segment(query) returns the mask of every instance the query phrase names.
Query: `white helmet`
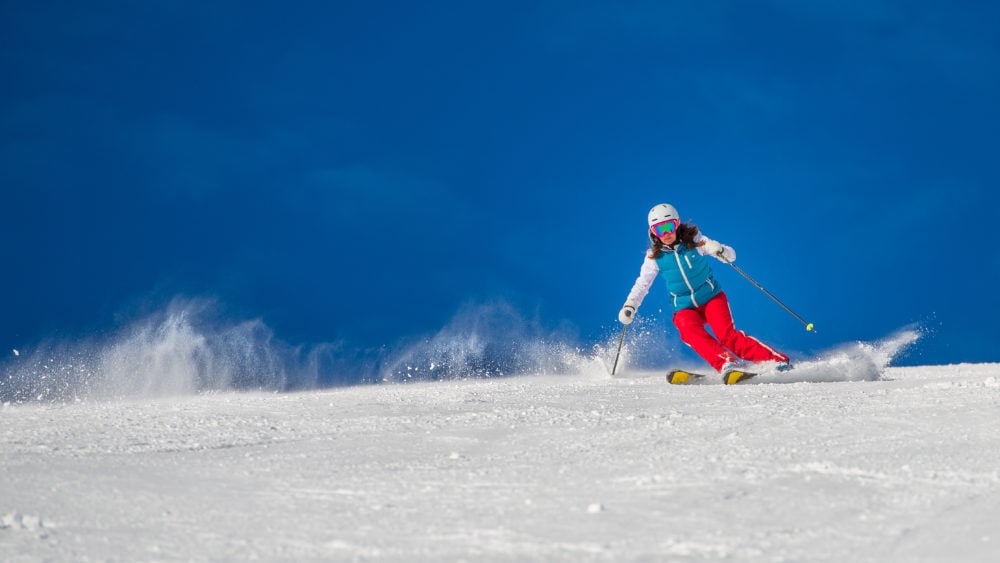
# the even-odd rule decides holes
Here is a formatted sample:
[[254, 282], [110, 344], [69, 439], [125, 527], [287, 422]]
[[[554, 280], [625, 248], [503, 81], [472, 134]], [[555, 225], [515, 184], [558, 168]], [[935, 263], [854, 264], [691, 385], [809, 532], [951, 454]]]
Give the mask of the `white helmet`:
[[679, 221], [680, 219], [678, 212], [672, 205], [663, 203], [655, 206], [649, 211], [648, 218], [648, 223], [650, 227], [657, 223], [674, 219]]

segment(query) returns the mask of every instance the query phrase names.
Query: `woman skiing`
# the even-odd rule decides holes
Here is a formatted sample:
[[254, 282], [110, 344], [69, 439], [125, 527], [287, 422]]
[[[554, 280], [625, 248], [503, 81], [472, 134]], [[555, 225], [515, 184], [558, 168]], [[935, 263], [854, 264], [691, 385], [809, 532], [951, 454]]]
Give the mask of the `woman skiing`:
[[[663, 279], [671, 296], [674, 311], [673, 320], [682, 341], [692, 348], [717, 371], [726, 374], [737, 367], [740, 359], [752, 362], [773, 362], [775, 370], [782, 371], [790, 368], [789, 357], [735, 328], [727, 297], [715, 279], [707, 255], [724, 262], [734, 262], [736, 258], [735, 249], [703, 236], [696, 225], [680, 222], [679, 215], [672, 205], [660, 204], [653, 207], [648, 215], [650, 246], [638, 276], [619, 314], [619, 321], [626, 325], [630, 323], [658, 274]], [[705, 329], [706, 323], [711, 327], [714, 337]]]

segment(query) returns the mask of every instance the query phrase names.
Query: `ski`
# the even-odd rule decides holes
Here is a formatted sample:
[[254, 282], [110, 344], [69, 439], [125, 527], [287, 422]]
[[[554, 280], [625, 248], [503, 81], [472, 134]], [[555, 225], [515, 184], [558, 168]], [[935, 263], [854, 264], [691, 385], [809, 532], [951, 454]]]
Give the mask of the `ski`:
[[724, 385], [730, 385], [745, 381], [757, 375], [756, 373], [739, 370], [733, 369], [735, 370], [729, 370], [724, 373], [722, 377]]
[[704, 374], [696, 373], [683, 370], [673, 370], [668, 372], [666, 376], [667, 381], [671, 384], [682, 384], [687, 383], [694, 379], [698, 379], [708, 377]]
[[[684, 370], [671, 370], [666, 375], [667, 382], [671, 384], [684, 384], [689, 383], [695, 380], [709, 377], [708, 375]], [[745, 381], [758, 375], [757, 373], [740, 370], [729, 370], [722, 375], [722, 382], [727, 385], [730, 385]]]

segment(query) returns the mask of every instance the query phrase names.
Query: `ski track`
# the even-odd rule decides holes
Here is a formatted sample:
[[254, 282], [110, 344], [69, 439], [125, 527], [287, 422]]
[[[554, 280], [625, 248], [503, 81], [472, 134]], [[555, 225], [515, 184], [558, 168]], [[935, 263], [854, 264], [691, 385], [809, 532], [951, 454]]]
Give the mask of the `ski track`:
[[875, 381], [775, 383], [761, 376], [753, 385], [667, 385], [662, 373], [612, 379], [593, 375], [542, 376], [358, 387], [288, 394], [218, 393], [164, 399], [46, 405], [5, 405], [0, 411], [0, 561], [82, 560], [605, 561], [995, 561], [1000, 548], [1000, 364], [886, 368]]

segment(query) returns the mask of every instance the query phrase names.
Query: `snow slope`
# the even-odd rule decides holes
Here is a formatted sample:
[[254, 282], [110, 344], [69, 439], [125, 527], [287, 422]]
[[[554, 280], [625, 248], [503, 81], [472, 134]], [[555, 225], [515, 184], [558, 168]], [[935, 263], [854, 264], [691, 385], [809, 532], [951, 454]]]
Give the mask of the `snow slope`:
[[1000, 549], [1000, 364], [880, 368], [873, 381], [822, 381], [859, 364], [828, 359], [812, 381], [783, 384], [775, 377], [753, 384], [668, 386], [659, 374], [640, 372], [613, 379], [591, 368], [572, 374], [361, 386], [298, 393], [216, 392], [166, 398], [56, 404], [6, 404], [0, 410], [0, 561], [76, 560], [585, 561], [997, 561]]

